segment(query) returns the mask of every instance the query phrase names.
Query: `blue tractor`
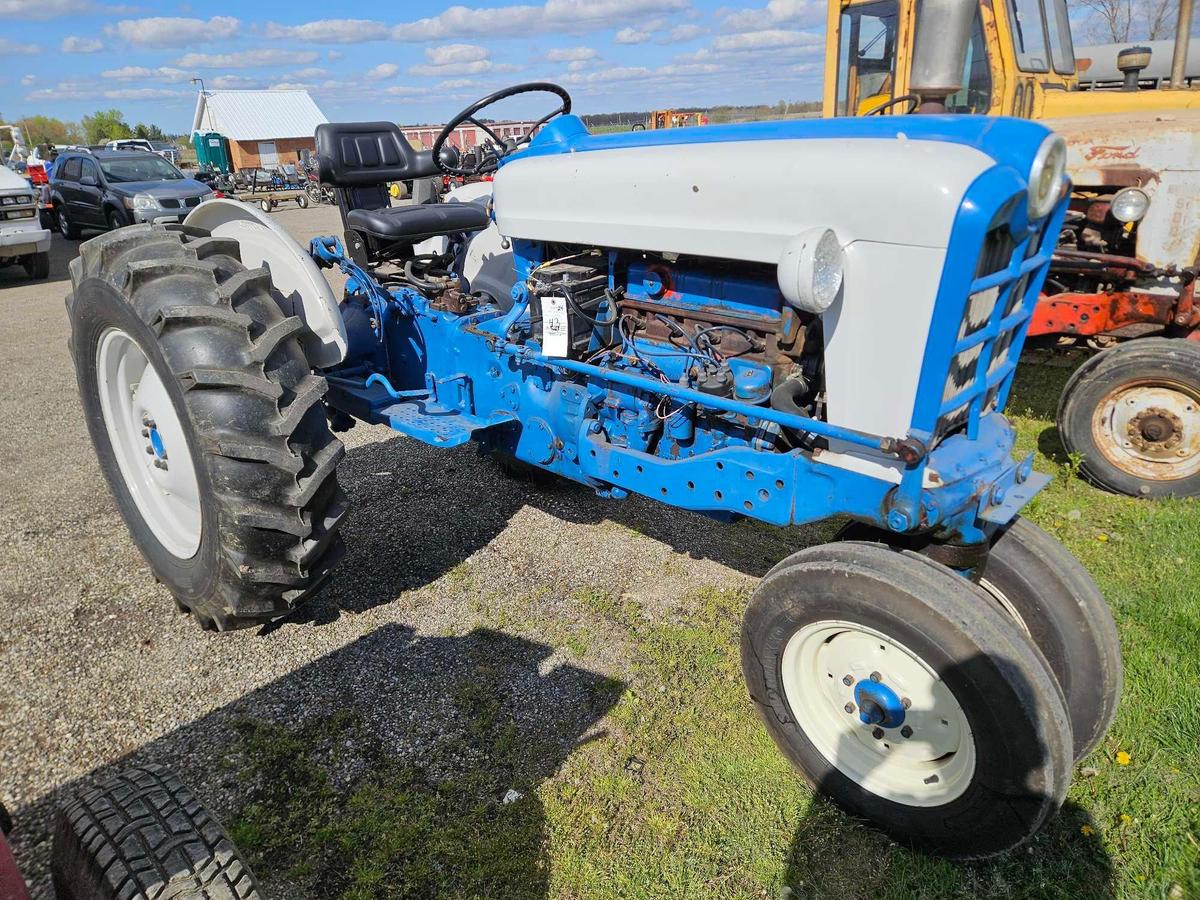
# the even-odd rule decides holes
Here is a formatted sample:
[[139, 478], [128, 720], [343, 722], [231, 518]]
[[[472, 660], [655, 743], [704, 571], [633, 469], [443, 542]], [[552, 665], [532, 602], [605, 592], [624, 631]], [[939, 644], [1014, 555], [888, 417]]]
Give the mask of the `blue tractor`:
[[[334, 433], [364, 420], [443, 448], [474, 441], [503, 460], [566, 477], [616, 501], [634, 493], [720, 520], [746, 516], [779, 526], [847, 517], [840, 540], [786, 557], [760, 583], [745, 615], [741, 651], [747, 690], [781, 751], [820, 789], [909, 844], [961, 859], [1003, 852], [1035, 833], [1064, 800], [1074, 761], [1097, 745], [1113, 718], [1123, 674], [1114, 623], [1100, 592], [1075, 559], [1018, 511], [1049, 480], [1013, 454], [1014, 432], [1002, 412], [1067, 201], [1063, 142], [1028, 120], [930, 115], [782, 122], [592, 136], [560, 86], [533, 82], [479, 100], [447, 124], [431, 152], [415, 152], [391, 122], [320, 125], [316, 135], [321, 181], [335, 187], [345, 231], [301, 248], [268, 217], [232, 200], [206, 201], [180, 226], [127, 227], [85, 243], [71, 268], [72, 349], [91, 438], [119, 508], [156, 576], [204, 627], [224, 631], [282, 617], [320, 587], [344, 550], [337, 532], [348, 506], [335, 474], [344, 449]], [[501, 139], [469, 161], [454, 154], [447, 136], [496, 101], [523, 92], [549, 92], [556, 106], [525, 139]], [[467, 185], [440, 203], [391, 207], [386, 185], [436, 174], [496, 173], [493, 182]], [[333, 266], [348, 276], [339, 301], [320, 270]], [[752, 172], [775, 173], [769, 192]]]

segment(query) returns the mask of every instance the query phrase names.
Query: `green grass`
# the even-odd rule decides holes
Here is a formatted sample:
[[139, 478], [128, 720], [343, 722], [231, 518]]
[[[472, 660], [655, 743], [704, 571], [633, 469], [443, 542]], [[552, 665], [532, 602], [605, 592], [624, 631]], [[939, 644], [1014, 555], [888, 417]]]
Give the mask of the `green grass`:
[[[584, 897], [589, 898], [800, 897], [1200, 897], [1200, 568], [1194, 559], [1200, 539], [1200, 503], [1144, 502], [1103, 494], [1076, 478], [1052, 430], [1053, 409], [1067, 369], [1025, 365], [1010, 407], [1022, 451], [1037, 451], [1039, 470], [1055, 472], [1054, 481], [1027, 510], [1028, 516], [1062, 540], [1093, 573], [1113, 607], [1123, 640], [1127, 683], [1117, 722], [1100, 748], [1080, 764], [1065, 809], [1035, 841], [1008, 856], [984, 863], [956, 864], [909, 852], [810, 793], [774, 748], [747, 702], [737, 659], [739, 617], [747, 598], [744, 586], [695, 592], [670, 616], [646, 617], [634, 601], [582, 590], [569, 597], [592, 627], [572, 622], [558, 630], [569, 653], [584, 663], [602, 635], [618, 635], [633, 663], [624, 685], [607, 680], [596, 689], [616, 699], [599, 738], [576, 748], [554, 772], [532, 777], [527, 760], [543, 751], [516, 724], [504, 679], [484, 654], [451, 697], [465, 725], [450, 733], [437, 752], [475, 760], [452, 777], [435, 778], [417, 766], [397, 766], [380, 754], [348, 788], [335, 791], [330, 780], [343, 733], [370, 741], [351, 717], [289, 729], [247, 722], [242, 747], [258, 786], [232, 829], [260, 872], [304, 883], [317, 897]], [[525, 794], [507, 806], [496, 799], [511, 785]]]

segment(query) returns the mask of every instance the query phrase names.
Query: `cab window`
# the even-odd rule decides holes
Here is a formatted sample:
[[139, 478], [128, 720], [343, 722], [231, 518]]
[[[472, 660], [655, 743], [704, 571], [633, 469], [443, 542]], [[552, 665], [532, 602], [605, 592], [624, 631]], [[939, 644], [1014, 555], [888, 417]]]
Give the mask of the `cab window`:
[[82, 159], [82, 167], [80, 175], [80, 180], [84, 177], [91, 177], [95, 183], [99, 183], [98, 173], [94, 162], [89, 159]]
[[1065, 75], [1075, 74], [1074, 52], [1070, 29], [1069, 17], [1066, 0], [1046, 0], [1045, 15], [1049, 36], [1051, 59], [1055, 72]]
[[962, 89], [946, 99], [947, 112], [982, 114], [987, 113], [991, 107], [992, 81], [981, 15], [977, 7], [970, 41], [968, 48], [963, 72]]
[[881, 0], [877, 2], [849, 6], [842, 14], [840, 28], [837, 103], [836, 115], [861, 115], [892, 98], [894, 80], [896, 32], [898, 17], [898, 4], [893, 0]]
[[1009, 7], [1017, 66], [1022, 70], [1028, 72], [1049, 72], [1046, 30], [1040, 0], [1009, 0]]

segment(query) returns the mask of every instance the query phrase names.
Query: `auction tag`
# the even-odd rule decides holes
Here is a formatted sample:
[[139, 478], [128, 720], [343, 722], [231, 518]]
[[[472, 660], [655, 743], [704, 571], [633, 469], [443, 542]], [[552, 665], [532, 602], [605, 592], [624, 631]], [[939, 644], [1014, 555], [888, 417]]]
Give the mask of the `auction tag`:
[[542, 300], [542, 346], [543, 354], [550, 357], [567, 357], [569, 352], [569, 331], [566, 298], [558, 296], [544, 296]]

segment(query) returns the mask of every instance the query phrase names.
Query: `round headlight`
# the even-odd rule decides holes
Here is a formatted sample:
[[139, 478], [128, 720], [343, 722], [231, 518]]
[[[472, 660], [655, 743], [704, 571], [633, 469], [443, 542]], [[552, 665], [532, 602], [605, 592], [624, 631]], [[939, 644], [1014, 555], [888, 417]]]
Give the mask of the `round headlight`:
[[1144, 217], [1150, 204], [1150, 199], [1147, 193], [1140, 188], [1130, 187], [1123, 189], [1116, 194], [1110, 205], [1110, 210], [1114, 218], [1123, 223], [1138, 222]]
[[803, 311], [818, 314], [828, 309], [837, 296], [843, 282], [844, 256], [841, 244], [834, 231], [826, 228], [813, 228], [798, 234], [785, 245], [778, 264], [777, 277], [781, 292], [790, 303]]
[[1066, 144], [1060, 135], [1051, 135], [1045, 139], [1037, 151], [1031, 167], [1028, 182], [1028, 210], [1031, 219], [1038, 219], [1048, 214], [1060, 198], [1066, 163]]

